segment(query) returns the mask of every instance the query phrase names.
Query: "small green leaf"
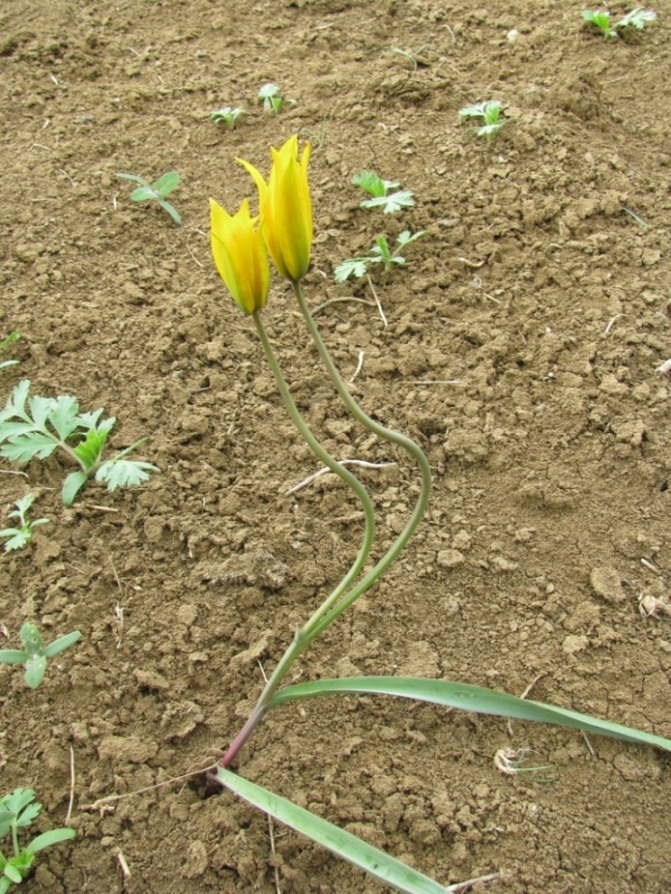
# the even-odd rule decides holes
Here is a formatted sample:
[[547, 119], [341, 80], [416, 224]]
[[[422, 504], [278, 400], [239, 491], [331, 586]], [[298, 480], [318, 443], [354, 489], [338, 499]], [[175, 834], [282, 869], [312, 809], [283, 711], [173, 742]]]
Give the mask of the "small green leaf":
[[159, 198], [152, 187], [148, 186], [149, 187], [139, 187], [134, 190], [133, 191], [130, 196], [131, 200], [135, 202], [142, 202]]
[[623, 19], [615, 23], [615, 28], [624, 28], [631, 26], [639, 30], [643, 29], [647, 23], [655, 21], [657, 17], [653, 11], [638, 7], [625, 15]]
[[28, 394], [30, 386], [30, 380], [24, 379], [19, 382], [13, 390], [4, 408], [0, 413], [0, 423], [17, 416], [27, 421], [28, 417], [25, 411], [25, 404]]
[[85, 485], [88, 480], [88, 476], [83, 471], [76, 471], [68, 475], [64, 482], [61, 494], [62, 501], [65, 506], [71, 506], [80, 490]]
[[446, 888], [431, 879], [346, 831], [298, 806], [292, 802], [257, 785], [225, 769], [218, 767], [218, 779], [223, 785], [259, 809], [368, 873], [382, 883], [406, 894], [445, 894], [456, 889], [452, 887]]
[[89, 430], [86, 435], [86, 439], [75, 447], [73, 451], [82, 464], [86, 471], [91, 470], [98, 462], [107, 438], [109, 427], [102, 427]]
[[123, 173], [117, 173], [118, 178], [134, 182], [139, 183], [148, 188], [151, 189], [151, 186], [149, 182], [141, 176]]
[[21, 529], [9, 528], [0, 531], [0, 537], [8, 538], [4, 546], [4, 551], [7, 552], [23, 548], [32, 540], [30, 527], [27, 525]]
[[29, 657], [25, 665], [25, 673], [24, 678], [26, 683], [29, 687], [34, 689], [38, 687], [42, 681], [46, 668], [47, 663], [46, 658], [42, 655], [34, 655]]
[[180, 174], [175, 171], [170, 171], [161, 176], [153, 185], [153, 189], [160, 198], [164, 198], [175, 189], [176, 189], [180, 182]]
[[51, 658], [73, 645], [80, 640], [82, 635], [78, 630], [58, 638], [49, 644], [44, 649], [44, 656], [47, 658]]
[[14, 865], [13, 861], [10, 860], [4, 868], [4, 873], [8, 879], [16, 884], [20, 884], [23, 879], [22, 875], [18, 868]]
[[[27, 652], [19, 650], [0, 650], [0, 663], [13, 665], [14, 664], [24, 664], [29, 657]], [[0, 838], [3, 837], [1, 834]]]
[[120, 487], [136, 487], [148, 480], [152, 471], [160, 471], [156, 466], [148, 462], [132, 461], [115, 458], [102, 464], [95, 476], [95, 480], [106, 482], [109, 491], [114, 491]]
[[395, 213], [399, 211], [403, 208], [414, 206], [413, 192], [407, 190], [403, 190], [388, 195], [372, 198], [361, 202], [361, 207], [368, 208], [374, 208], [381, 207], [385, 214]]
[[32, 432], [23, 436], [14, 437], [0, 448], [0, 454], [11, 461], [27, 462], [36, 456], [40, 459], [44, 459], [51, 455], [59, 444], [54, 437], [36, 432]]
[[401, 185], [399, 182], [382, 180], [376, 172], [363, 170], [360, 174], [353, 176], [352, 182], [362, 188], [374, 197], [384, 197], [387, 193], [389, 189], [393, 189]]
[[422, 236], [429, 231], [425, 230], [419, 231], [411, 235], [410, 231], [406, 230], [398, 235], [397, 241], [400, 246], [405, 246], [410, 244], [417, 240]]
[[29, 656], [37, 654], [41, 651], [43, 645], [43, 641], [38, 629], [35, 625], [25, 621], [21, 628], [19, 635], [25, 650]]
[[44, 428], [49, 412], [54, 408], [54, 400], [49, 398], [37, 397], [31, 397], [29, 400], [30, 413], [34, 422], [36, 427], [40, 428]]
[[[60, 396], [53, 400], [51, 410], [49, 414], [49, 421], [53, 426], [60, 438], [64, 441], [79, 427], [79, 421], [77, 417], [79, 410], [79, 404], [75, 397], [68, 395]], [[31, 407], [33, 402], [35, 398], [31, 399]]]
[[352, 276], [359, 278], [363, 277], [366, 273], [368, 263], [373, 259], [370, 258], [355, 258], [343, 262], [335, 268], [335, 282], [339, 284], [344, 282]]
[[177, 225], [182, 225], [182, 219], [180, 215], [174, 207], [174, 206], [165, 200], [159, 199], [159, 203], [164, 210], [170, 215]]
[[64, 827], [46, 832], [37, 836], [27, 845], [26, 849], [29, 853], [34, 854], [47, 847], [76, 838], [76, 830]]

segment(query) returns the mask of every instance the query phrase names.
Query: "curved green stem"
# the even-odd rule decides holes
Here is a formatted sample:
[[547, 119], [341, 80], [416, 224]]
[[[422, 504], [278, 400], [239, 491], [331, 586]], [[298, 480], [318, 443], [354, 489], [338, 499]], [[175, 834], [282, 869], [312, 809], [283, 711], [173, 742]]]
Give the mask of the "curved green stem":
[[[371, 550], [375, 534], [375, 516], [373, 504], [363, 484], [327, 452], [316, 439], [301, 416], [289, 391], [258, 312], [253, 312], [252, 317], [282, 398], [298, 431], [316, 456], [333, 472], [352, 488], [361, 502], [365, 517], [364, 539], [355, 561], [343, 579], [323, 604], [318, 613], [323, 614], [333, 602], [337, 602], [359, 574]], [[268, 702], [297, 658], [314, 639], [306, 625], [302, 630], [297, 631], [291, 644], [285, 652], [266, 685], [252, 713], [220, 762], [222, 766], [227, 768], [268, 710]]]
[[402, 531], [387, 552], [370, 572], [350, 591], [337, 600], [329, 599], [327, 604], [319, 608], [305, 626], [303, 630], [309, 630], [310, 642], [327, 627], [360, 596], [367, 591], [395, 560], [407, 543], [425, 513], [431, 490], [431, 473], [428, 459], [420, 447], [409, 438], [372, 420], [357, 404], [339, 373], [322, 339], [306, 304], [300, 282], [294, 282], [293, 287], [302, 313], [314, 342], [334, 384], [347, 408], [358, 421], [376, 435], [400, 446], [414, 457], [419, 466], [422, 478], [420, 494], [412, 514]]

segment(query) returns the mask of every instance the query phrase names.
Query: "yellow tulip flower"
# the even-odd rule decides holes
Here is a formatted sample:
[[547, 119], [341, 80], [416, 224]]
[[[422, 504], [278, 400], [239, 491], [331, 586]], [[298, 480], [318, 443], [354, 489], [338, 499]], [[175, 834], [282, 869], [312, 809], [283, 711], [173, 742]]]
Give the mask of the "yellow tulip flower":
[[298, 161], [298, 136], [293, 136], [278, 150], [271, 148], [273, 162], [267, 184], [258, 170], [245, 160], [239, 159], [254, 179], [259, 193], [260, 227], [269, 253], [275, 265], [282, 276], [294, 282], [299, 281], [308, 270], [313, 232], [312, 212], [307, 173], [311, 147], [307, 144]]
[[265, 306], [268, 294], [270, 281], [270, 271], [263, 239], [260, 228], [255, 229], [255, 224], [258, 219], [250, 216], [248, 200], [243, 201], [238, 212], [232, 217], [215, 201], [210, 199], [211, 221], [211, 250], [215, 264], [220, 275], [238, 306], [247, 314], [251, 314]]

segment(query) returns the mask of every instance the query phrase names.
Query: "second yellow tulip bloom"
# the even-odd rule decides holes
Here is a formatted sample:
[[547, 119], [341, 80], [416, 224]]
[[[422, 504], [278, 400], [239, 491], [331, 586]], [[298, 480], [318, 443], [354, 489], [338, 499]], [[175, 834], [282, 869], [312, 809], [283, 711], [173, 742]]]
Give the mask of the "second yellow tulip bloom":
[[298, 136], [293, 136], [278, 150], [271, 148], [273, 162], [267, 184], [257, 169], [245, 160], [239, 159], [254, 179], [259, 193], [260, 227], [269, 253], [280, 275], [294, 282], [299, 281], [308, 271], [313, 233], [313, 223], [307, 171], [311, 148], [309, 142], [298, 160]]

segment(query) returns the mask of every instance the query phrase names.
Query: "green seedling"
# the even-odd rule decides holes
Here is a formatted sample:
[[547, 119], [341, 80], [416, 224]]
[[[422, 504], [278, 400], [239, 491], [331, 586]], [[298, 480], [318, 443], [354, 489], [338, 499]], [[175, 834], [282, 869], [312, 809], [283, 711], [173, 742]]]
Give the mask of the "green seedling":
[[14, 503], [16, 509], [8, 513], [8, 518], [18, 518], [20, 527], [7, 528], [0, 531], [0, 536], [7, 539], [4, 548], [6, 552], [22, 548], [31, 541], [33, 528], [48, 523], [49, 519], [45, 518], [41, 518], [31, 521], [26, 518], [27, 513], [34, 501], [35, 497], [29, 494]]
[[396, 265], [405, 266], [405, 258], [399, 254], [403, 248], [420, 238], [426, 231], [419, 231], [413, 234], [406, 230], [397, 237], [397, 248], [392, 252], [389, 247], [387, 239], [383, 236], [377, 238], [376, 245], [372, 248], [370, 256], [348, 259], [335, 268], [335, 281], [339, 284], [344, 282], [351, 277], [360, 278], [366, 275], [369, 264], [376, 263], [383, 263], [385, 271], [391, 271]]
[[76, 643], [81, 637], [81, 631], [76, 631], [63, 636], [44, 646], [42, 638], [36, 626], [27, 622], [22, 625], [19, 635], [24, 648], [23, 650], [0, 650], [0, 663], [9, 664], [22, 664], [25, 668], [25, 682], [31, 688], [36, 689], [40, 684], [44, 676], [48, 660]]
[[373, 198], [361, 202], [360, 207], [367, 208], [376, 208], [381, 207], [385, 214], [394, 213], [405, 207], [414, 207], [413, 193], [407, 190], [396, 191], [390, 194], [389, 190], [394, 190], [401, 185], [399, 182], [383, 180], [375, 172], [363, 170], [360, 174], [354, 176], [352, 182], [368, 192]]
[[489, 141], [494, 138], [509, 119], [502, 118], [502, 105], [500, 101], [497, 100], [493, 101], [487, 101], [468, 107], [462, 108], [459, 112], [459, 117], [460, 123], [474, 118], [483, 118], [484, 124], [476, 129], [476, 135], [479, 137], [486, 137]]
[[13, 793], [0, 798], [0, 838], [3, 838], [11, 832], [13, 856], [7, 857], [0, 849], [0, 894], [5, 894], [13, 884], [20, 884], [26, 877], [38, 852], [53, 845], [76, 838], [76, 830], [65, 827], [51, 830], [35, 837], [23, 848], [19, 847], [18, 832], [20, 828], [28, 828], [41, 811], [42, 805], [35, 801], [35, 793], [33, 789], [16, 788]]
[[243, 108], [237, 107], [233, 108], [231, 107], [227, 106], [213, 112], [209, 115], [211, 119], [215, 124], [226, 123], [229, 130], [234, 130], [238, 119], [245, 113]]
[[583, 10], [582, 15], [583, 20], [599, 29], [605, 38], [618, 38], [620, 30], [632, 27], [641, 31], [648, 23], [656, 20], [656, 13], [638, 6], [613, 25], [611, 24], [609, 11], [599, 11]]
[[429, 49], [429, 45], [424, 44], [416, 50], [407, 51], [397, 47], [390, 47], [388, 51], [405, 58], [412, 63], [415, 71], [420, 66], [425, 67], [429, 65], [429, 63], [426, 55]]
[[159, 471], [152, 463], [130, 460], [125, 458], [147, 439], [141, 439], [110, 459], [101, 459], [108, 435], [116, 421], [116, 416], [100, 420], [103, 409], [80, 414], [78, 401], [72, 396], [60, 396], [56, 398], [29, 397], [30, 380], [21, 381], [14, 389], [5, 407], [0, 413], [0, 455], [11, 461], [27, 462], [34, 458], [47, 459], [58, 447], [79, 464], [80, 468], [66, 477], [62, 491], [62, 501], [67, 506], [71, 505], [81, 488], [91, 479], [107, 483], [108, 490], [113, 491], [120, 487], [135, 487], [148, 480], [150, 471]]
[[[13, 332], [0, 342], [0, 352], [4, 351], [9, 345], [18, 340], [20, 336], [18, 332]], [[20, 362], [12, 359], [13, 360], [7, 360], [0, 362], [0, 369], [16, 365]]]
[[288, 104], [295, 105], [297, 100], [283, 98], [279, 92], [279, 88], [276, 84], [268, 83], [261, 87], [258, 94], [258, 98], [263, 104], [264, 109], [279, 114], [283, 107]]
[[180, 174], [175, 171], [170, 171], [161, 176], [153, 185], [140, 176], [123, 173], [116, 173], [119, 178], [142, 184], [132, 192], [130, 198], [135, 202], [156, 201], [172, 218], [176, 224], [181, 225], [182, 221], [181, 217], [177, 211], [169, 202], [165, 201], [165, 197], [175, 190], [180, 182]]

